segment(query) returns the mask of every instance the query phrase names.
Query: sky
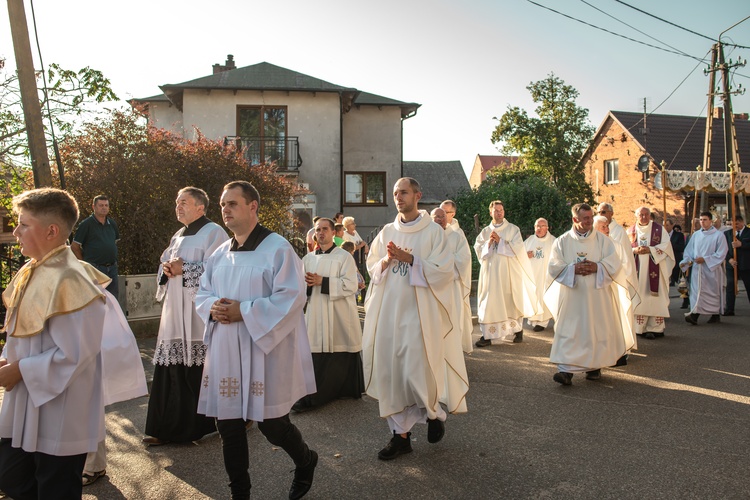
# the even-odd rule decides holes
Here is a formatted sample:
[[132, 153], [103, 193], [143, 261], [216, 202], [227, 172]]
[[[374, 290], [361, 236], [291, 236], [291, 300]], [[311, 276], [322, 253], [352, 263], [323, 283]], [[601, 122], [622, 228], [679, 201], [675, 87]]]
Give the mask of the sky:
[[[499, 117], [511, 106], [523, 108], [533, 115], [534, 105], [526, 86], [553, 73], [580, 92], [577, 104], [588, 109], [591, 124], [598, 127], [609, 110], [642, 112], [645, 97], [647, 112], [695, 116], [705, 115], [709, 80], [702, 70], [708, 65], [702, 62], [719, 34], [750, 15], [748, 0], [623, 0], [626, 4], [697, 33], [691, 33], [645, 14], [616, 0], [533, 0], [537, 3], [612, 32], [692, 56], [698, 59], [654, 49], [596, 29], [524, 0], [382, 0], [378, 2], [355, 2], [340, 0], [287, 0], [280, 2], [237, 0], [195, 1], [132, 0], [126, 2], [35, 0], [33, 4], [40, 47], [44, 64], [56, 63], [69, 70], [88, 66], [102, 71], [121, 100], [160, 94], [159, 85], [183, 82], [211, 74], [213, 63], [223, 64], [230, 53], [239, 68], [265, 61], [333, 83], [420, 105], [417, 115], [404, 122], [404, 161], [460, 160], [468, 176], [477, 154], [500, 154], [490, 138]], [[14, 70], [15, 63], [6, 3], [0, 9], [0, 57], [5, 57], [7, 70]], [[722, 41], [750, 47], [750, 19], [724, 33]], [[37, 70], [41, 67], [34, 37], [31, 0], [24, 0]], [[732, 98], [734, 112], [750, 112], [750, 93]], [[750, 86], [750, 65], [736, 70], [734, 85]], [[750, 49], [726, 47], [727, 59], [750, 58]]]

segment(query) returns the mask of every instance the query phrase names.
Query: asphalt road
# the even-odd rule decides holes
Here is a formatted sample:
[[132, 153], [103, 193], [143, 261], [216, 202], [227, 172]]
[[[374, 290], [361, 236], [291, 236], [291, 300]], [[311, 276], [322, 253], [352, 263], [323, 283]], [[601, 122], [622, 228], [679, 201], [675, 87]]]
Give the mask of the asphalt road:
[[[626, 367], [604, 370], [601, 381], [588, 381], [576, 374], [571, 387], [560, 386], [551, 379], [556, 368], [548, 362], [552, 332], [525, 332], [525, 343], [496, 345], [476, 351], [466, 358], [471, 387], [468, 397], [469, 413], [448, 417], [445, 437], [439, 444], [427, 444], [425, 425], [416, 427], [412, 436], [414, 452], [385, 463], [375, 457], [390, 438], [387, 424], [378, 417], [377, 403], [369, 398], [338, 401], [324, 408], [291, 417], [313, 449], [321, 455], [309, 499], [468, 499], [503, 498], [580, 499], [750, 499], [750, 365], [747, 358], [750, 351], [750, 305], [743, 297], [737, 301], [737, 315], [710, 326], [702, 316], [698, 327], [686, 324], [674, 289], [665, 338], [642, 341]], [[106, 476], [84, 490], [84, 499], [185, 499], [230, 498], [217, 433], [195, 443], [147, 448], [141, 442], [147, 403], [146, 397], [107, 408], [109, 463]], [[249, 432], [253, 497], [265, 499], [286, 499], [294, 466], [283, 451], [271, 446], [254, 427]], [[155, 337], [140, 337], [144, 365], [149, 373]]]

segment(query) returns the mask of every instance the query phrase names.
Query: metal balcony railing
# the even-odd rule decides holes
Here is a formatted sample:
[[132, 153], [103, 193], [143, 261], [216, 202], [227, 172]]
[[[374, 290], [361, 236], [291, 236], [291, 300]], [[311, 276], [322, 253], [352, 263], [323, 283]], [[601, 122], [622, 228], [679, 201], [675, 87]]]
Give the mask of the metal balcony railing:
[[228, 136], [224, 138], [225, 146], [232, 142], [241, 151], [250, 165], [275, 162], [279, 171], [297, 171], [302, 164], [302, 159], [299, 152], [299, 142], [298, 137], [283, 137], [269, 138], [245, 136]]

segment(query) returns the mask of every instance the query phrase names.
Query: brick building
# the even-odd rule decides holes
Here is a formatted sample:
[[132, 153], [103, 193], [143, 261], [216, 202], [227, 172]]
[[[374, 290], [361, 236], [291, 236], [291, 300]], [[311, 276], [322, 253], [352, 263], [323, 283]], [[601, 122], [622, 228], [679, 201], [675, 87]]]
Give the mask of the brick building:
[[[634, 210], [641, 206], [646, 206], [657, 213], [660, 223], [663, 211], [663, 201], [661, 185], [655, 186], [655, 173], [660, 169], [659, 164], [664, 160], [669, 170], [694, 170], [703, 163], [706, 117], [698, 117], [650, 114], [644, 122], [643, 114], [617, 111], [610, 111], [597, 130], [593, 141], [581, 159], [588, 182], [592, 185], [598, 203], [607, 202], [613, 204], [616, 219], [626, 227], [634, 222]], [[693, 191], [682, 191], [672, 192], [667, 189], [667, 215], [688, 230], [686, 222], [692, 214]], [[713, 138], [709, 171], [726, 171], [722, 109], [717, 109], [713, 121]], [[735, 115], [740, 161], [750, 157], [750, 122], [747, 114]], [[723, 193], [710, 193], [709, 206], [716, 214], [726, 217], [727, 196]], [[638, 168], [638, 159], [645, 154], [649, 160], [648, 179]], [[739, 211], [744, 214], [744, 208]]]

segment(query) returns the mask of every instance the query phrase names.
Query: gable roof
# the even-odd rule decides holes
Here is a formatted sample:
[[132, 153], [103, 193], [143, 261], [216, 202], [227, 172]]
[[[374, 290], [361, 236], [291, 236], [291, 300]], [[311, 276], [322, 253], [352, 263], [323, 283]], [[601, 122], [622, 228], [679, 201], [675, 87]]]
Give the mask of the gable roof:
[[[347, 105], [399, 106], [402, 110], [402, 117], [407, 118], [413, 115], [421, 105], [416, 103], [408, 103], [360, 91], [355, 88], [341, 86], [266, 62], [240, 68], [230, 69], [206, 76], [176, 84], [166, 84], [159, 87], [166, 98], [181, 111], [184, 91], [189, 89], [208, 90], [229, 90], [233, 91], [246, 90], [275, 91], [321, 92], [342, 94]], [[145, 103], [161, 100], [155, 96], [151, 98], [133, 99], [134, 103]]]
[[[598, 129], [596, 137], [598, 137], [609, 119], [616, 120], [653, 160], [657, 164], [665, 160], [670, 170], [694, 170], [703, 163], [706, 122], [706, 117], [652, 114], [647, 116], [646, 122], [649, 134], [643, 134], [643, 114], [634, 112], [610, 111]], [[725, 158], [724, 145], [724, 118], [713, 118], [712, 126], [713, 130], [709, 171], [725, 171], [728, 162]], [[750, 161], [750, 122], [745, 118], [734, 118], [740, 163]]]
[[515, 161], [520, 157], [516, 156], [506, 156], [484, 155], [477, 155], [480, 161], [482, 168], [483, 172], [486, 172], [494, 168], [499, 166], [508, 167]]
[[403, 176], [415, 178], [421, 185], [423, 194], [420, 203], [427, 204], [439, 204], [444, 200], [452, 198], [462, 189], [471, 189], [460, 161], [403, 161]]

